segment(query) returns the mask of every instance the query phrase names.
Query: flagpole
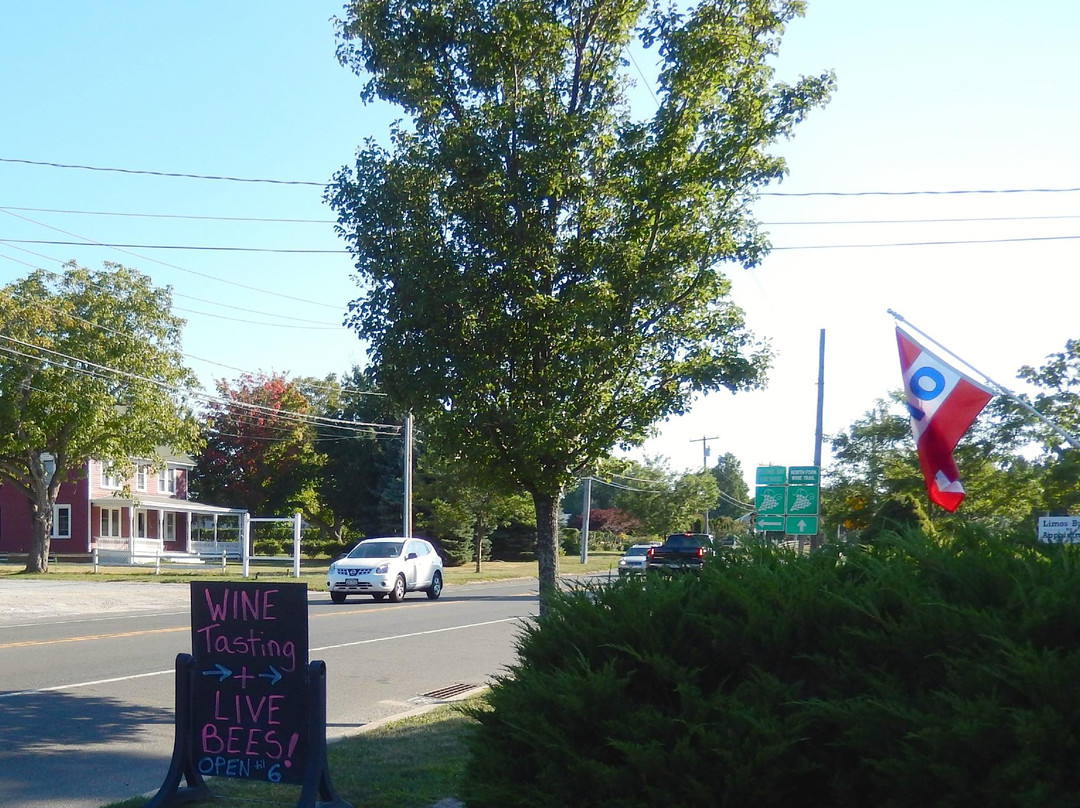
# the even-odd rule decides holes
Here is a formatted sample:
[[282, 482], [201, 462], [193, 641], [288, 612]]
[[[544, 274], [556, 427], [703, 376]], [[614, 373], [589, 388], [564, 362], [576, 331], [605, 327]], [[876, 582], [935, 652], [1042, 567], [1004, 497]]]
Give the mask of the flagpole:
[[1068, 433], [1013, 392], [997, 382], [926, 333], [892, 309], [886, 309], [889, 314], [932, 343], [955, 358], [979, 375], [1000, 394], [1005, 396], [1033, 415], [1050, 428], [1074, 448], [1080, 449], [1080, 440]]

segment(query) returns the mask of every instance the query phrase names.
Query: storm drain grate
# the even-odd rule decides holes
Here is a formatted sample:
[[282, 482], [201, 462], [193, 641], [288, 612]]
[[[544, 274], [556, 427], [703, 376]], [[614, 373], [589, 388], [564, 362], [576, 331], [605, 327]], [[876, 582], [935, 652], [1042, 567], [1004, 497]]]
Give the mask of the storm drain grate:
[[442, 700], [449, 699], [476, 688], [478, 686], [471, 684], [467, 684], [459, 683], [422, 694], [418, 697], [419, 699]]

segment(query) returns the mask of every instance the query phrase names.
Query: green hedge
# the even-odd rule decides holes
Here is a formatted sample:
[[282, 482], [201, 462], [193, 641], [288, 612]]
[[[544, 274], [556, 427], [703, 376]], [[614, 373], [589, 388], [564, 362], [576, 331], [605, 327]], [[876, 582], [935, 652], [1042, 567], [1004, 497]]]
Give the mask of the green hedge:
[[478, 721], [464, 794], [470, 808], [505, 806], [737, 806], [741, 808], [926, 808], [930, 806], [1077, 806], [1080, 794], [1080, 556], [1070, 548], [1019, 547], [972, 536], [940, 546], [921, 536], [882, 536], [873, 547], [833, 547], [804, 558], [762, 547], [719, 556], [698, 575], [652, 576], [577, 590], [557, 597], [544, 618], [526, 628], [519, 642], [519, 661], [492, 687], [489, 710], [473, 712]]

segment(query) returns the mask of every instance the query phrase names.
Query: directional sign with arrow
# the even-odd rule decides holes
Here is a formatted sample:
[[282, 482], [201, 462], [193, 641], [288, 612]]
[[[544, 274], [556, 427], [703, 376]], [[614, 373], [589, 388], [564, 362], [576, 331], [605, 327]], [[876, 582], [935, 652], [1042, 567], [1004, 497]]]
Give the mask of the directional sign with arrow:
[[818, 533], [819, 520], [819, 516], [809, 516], [787, 515], [785, 522], [785, 533], [789, 535], [814, 535]]

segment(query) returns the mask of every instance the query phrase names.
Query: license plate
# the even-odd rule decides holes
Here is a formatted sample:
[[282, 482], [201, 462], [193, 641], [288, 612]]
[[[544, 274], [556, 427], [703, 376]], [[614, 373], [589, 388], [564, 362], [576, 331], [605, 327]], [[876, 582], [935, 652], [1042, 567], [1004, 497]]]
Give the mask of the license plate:
[[347, 578], [345, 581], [345, 585], [349, 587], [354, 587], [358, 585], [358, 579], [354, 578]]

